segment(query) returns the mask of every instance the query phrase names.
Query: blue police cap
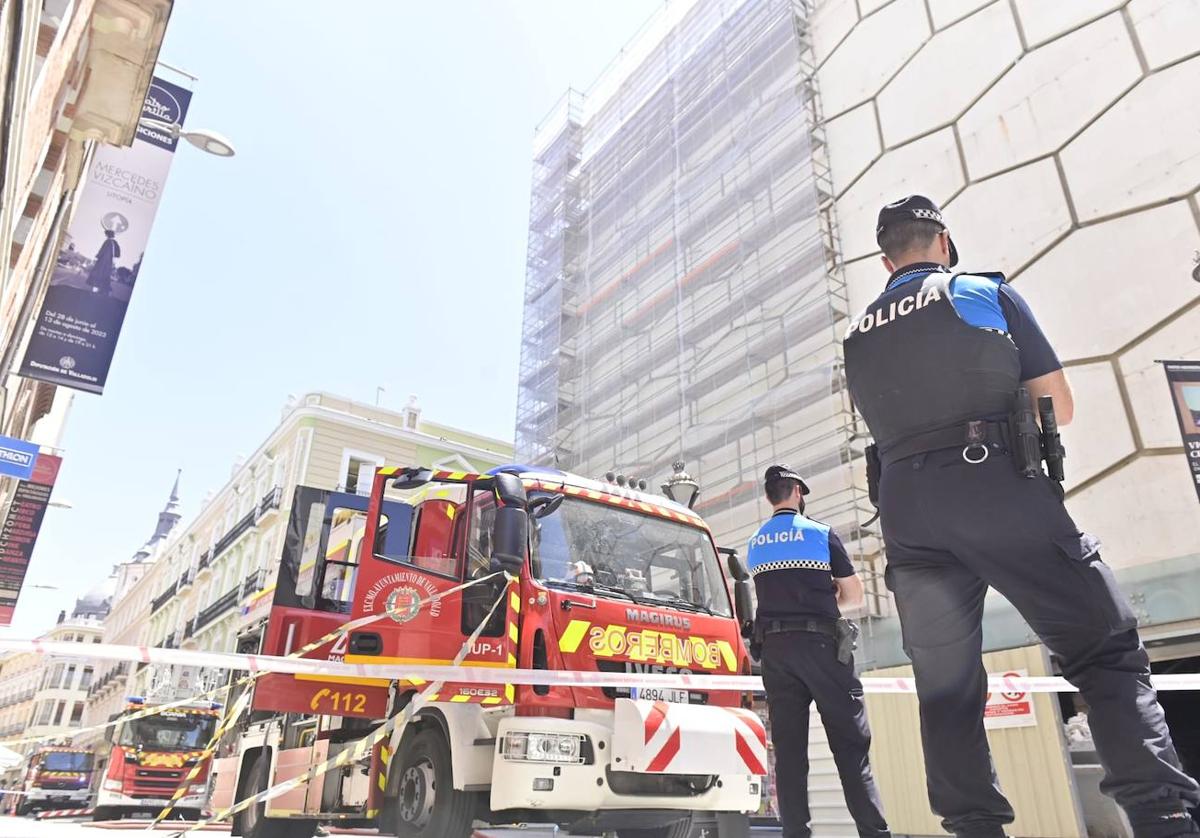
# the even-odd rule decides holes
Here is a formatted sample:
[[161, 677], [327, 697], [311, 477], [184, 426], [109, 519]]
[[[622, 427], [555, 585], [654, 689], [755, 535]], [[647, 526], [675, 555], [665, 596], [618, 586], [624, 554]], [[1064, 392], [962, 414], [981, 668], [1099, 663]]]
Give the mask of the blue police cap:
[[[949, 232], [939, 208], [930, 198], [920, 195], [911, 195], [886, 205], [879, 212], [876, 231], [877, 245], [888, 225], [899, 221], [915, 219], [933, 221]], [[959, 259], [957, 250], [951, 238], [949, 242], [950, 266], [956, 265]]]
[[764, 475], [764, 482], [780, 479], [791, 479], [797, 481], [800, 486], [802, 494], [806, 495], [810, 493], [809, 488], [801, 476], [795, 471], [785, 464], [776, 464], [768, 467]]

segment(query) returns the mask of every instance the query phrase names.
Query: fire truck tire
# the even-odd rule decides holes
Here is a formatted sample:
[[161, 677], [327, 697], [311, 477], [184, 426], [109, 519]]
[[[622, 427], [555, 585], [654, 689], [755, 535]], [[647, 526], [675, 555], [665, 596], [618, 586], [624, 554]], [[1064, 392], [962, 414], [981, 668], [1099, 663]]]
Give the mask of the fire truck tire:
[[113, 820], [115, 815], [117, 815], [116, 811], [108, 807], [94, 807], [92, 814], [92, 818], [93, 822]]
[[31, 803], [26, 802], [22, 802], [17, 803], [15, 811], [16, 816], [23, 817], [35, 810]]
[[466, 838], [471, 835], [476, 809], [477, 795], [453, 788], [450, 746], [439, 728], [428, 726], [405, 738], [393, 763], [394, 770], [400, 771], [398, 794], [390, 805], [392, 831], [400, 838]]
[[[316, 831], [317, 824], [316, 820], [267, 817], [265, 813], [266, 803], [261, 802], [236, 815], [239, 834], [244, 838], [312, 838]], [[270, 752], [264, 749], [260, 751], [247, 774], [238, 800], [243, 800], [266, 790], [269, 786], [271, 758]]]
[[618, 838], [690, 838], [693, 828], [693, 815], [689, 811], [683, 819], [666, 825], [649, 828], [624, 828], [617, 831]]

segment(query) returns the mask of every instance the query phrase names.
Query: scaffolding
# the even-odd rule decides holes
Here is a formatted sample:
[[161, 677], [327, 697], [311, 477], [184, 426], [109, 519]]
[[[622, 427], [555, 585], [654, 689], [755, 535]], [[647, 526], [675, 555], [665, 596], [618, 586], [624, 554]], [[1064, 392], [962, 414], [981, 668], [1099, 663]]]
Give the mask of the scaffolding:
[[680, 458], [704, 489], [697, 506], [722, 544], [742, 544], [770, 511], [761, 496], [761, 472], [771, 462], [787, 462], [807, 476], [814, 492], [809, 511], [839, 532], [867, 580], [870, 613], [885, 614], [888, 600], [879, 579], [879, 538], [863, 524], [870, 516], [862, 467], [862, 440], [843, 386], [840, 341], [849, 314], [806, 22], [810, 3], [799, 0], [673, 0], [586, 95], [570, 90], [536, 133], [516, 438], [520, 457], [593, 476], [616, 470], [658, 482]]

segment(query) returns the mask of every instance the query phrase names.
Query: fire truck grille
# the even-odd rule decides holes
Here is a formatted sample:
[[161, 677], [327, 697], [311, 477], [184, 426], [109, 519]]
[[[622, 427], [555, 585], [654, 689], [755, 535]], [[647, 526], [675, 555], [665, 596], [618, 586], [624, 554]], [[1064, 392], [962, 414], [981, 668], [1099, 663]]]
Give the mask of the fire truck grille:
[[139, 768], [135, 773], [132, 792], [134, 796], [162, 796], [165, 792], [167, 797], [177, 789], [184, 775], [183, 771], [152, 771]]

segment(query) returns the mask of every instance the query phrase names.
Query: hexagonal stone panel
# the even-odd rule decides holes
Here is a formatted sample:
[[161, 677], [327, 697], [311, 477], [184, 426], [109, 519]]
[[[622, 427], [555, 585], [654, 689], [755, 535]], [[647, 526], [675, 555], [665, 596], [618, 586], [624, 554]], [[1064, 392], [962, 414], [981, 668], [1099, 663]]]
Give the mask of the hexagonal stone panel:
[[1073, 367], [1067, 371], [1075, 399], [1074, 421], [1061, 430], [1063, 442], [1067, 452], [1065, 471], [1067, 478], [1065, 486], [1069, 489], [1094, 476], [1135, 451], [1135, 443], [1125, 411], [1113, 364], [1106, 362]]
[[823, 64], [819, 73], [819, 82], [825, 116], [832, 117], [876, 95], [889, 78], [919, 49], [929, 35], [929, 24], [922, 0], [897, 0], [862, 20], [844, 41]]
[[[1079, 229], [1017, 277], [1013, 284], [1029, 303], [1041, 325], [1064, 361], [1112, 354], [1197, 297], [1200, 289], [1188, 276], [1192, 254], [1200, 249], [1200, 232], [1186, 202], [1179, 202]], [[1086, 303], [1086, 316], [1080, 316], [1080, 303]], [[1146, 292], [1152, 282], [1153, 293]]]
[[1173, 447], [1182, 445], [1172, 399], [1162, 367], [1156, 360], [1193, 359], [1200, 357], [1200, 307], [1192, 309], [1152, 334], [1120, 357], [1119, 362], [1143, 444], [1147, 447]]
[[998, 270], [1008, 274], [1015, 273], [1071, 227], [1070, 213], [1053, 162], [1048, 160], [1025, 166], [1013, 171], [969, 186], [943, 210], [961, 257], [960, 270]]
[[1053, 37], [1085, 24], [1124, 5], [1127, 0], [1014, 0], [1028, 46], [1035, 47]]
[[890, 147], [953, 120], [1012, 65], [1022, 51], [1014, 19], [1006, 2], [995, 4], [935, 35], [883, 90], [877, 98], [885, 144]]
[[881, 154], [882, 150], [874, 107], [871, 103], [867, 103], [833, 120], [827, 121], [824, 126], [829, 149], [829, 166], [835, 194], [839, 194]]
[[1121, 15], [1117, 12], [1028, 54], [960, 118], [958, 123], [970, 176], [982, 177], [1056, 150], [1141, 77], [1141, 67]]
[[882, 293], [889, 274], [882, 264], [879, 255], [872, 255], [845, 265], [845, 279], [850, 311], [856, 314], [862, 311]]
[[864, 16], [868, 15], [880, 8], [886, 5], [894, 0], [858, 0], [859, 9]]
[[1195, 190], [1200, 183], [1200, 153], [1195, 153], [1200, 132], [1200, 110], [1184, 92], [1200, 90], [1200, 59], [1192, 59], [1147, 77], [1067, 147], [1060, 155], [1080, 221], [1126, 210]]
[[1131, 0], [1128, 11], [1149, 66], [1154, 70], [1200, 49], [1200, 0]]
[[1200, 552], [1200, 509], [1184, 457], [1180, 454], [1167, 456], [1142, 456], [1068, 499], [1067, 506], [1079, 527], [1099, 537], [1102, 543], [1101, 552], [1105, 562], [1114, 567], [1129, 567]]
[[877, 252], [874, 232], [878, 211], [883, 205], [913, 193], [922, 193], [940, 203], [947, 201], [965, 182], [952, 130], [948, 128], [888, 152], [874, 163], [859, 180], [837, 200], [838, 222], [844, 258], [849, 260]]
[[859, 20], [855, 0], [825, 0], [820, 3], [810, 20], [811, 34], [814, 56], [817, 63], [824, 61], [837, 45]]
[[961, 19], [972, 12], [989, 4], [992, 0], [928, 0], [928, 5], [934, 24], [935, 30], [939, 30]]

